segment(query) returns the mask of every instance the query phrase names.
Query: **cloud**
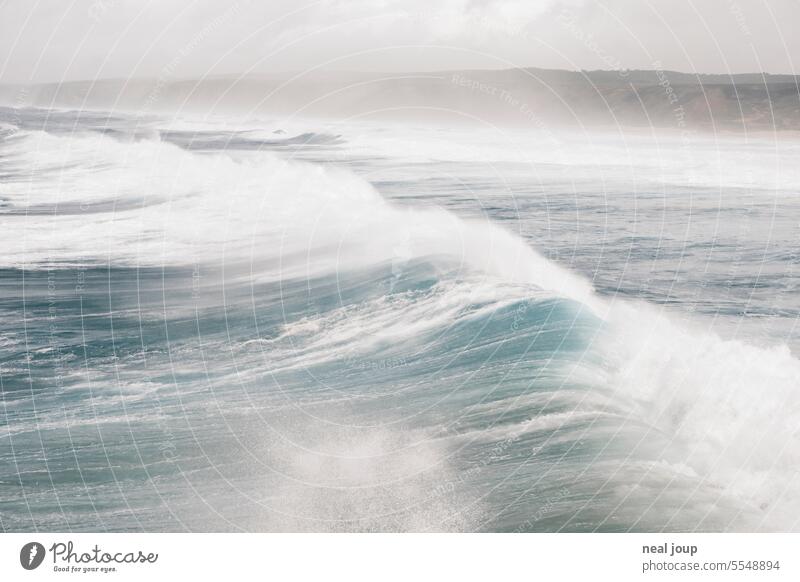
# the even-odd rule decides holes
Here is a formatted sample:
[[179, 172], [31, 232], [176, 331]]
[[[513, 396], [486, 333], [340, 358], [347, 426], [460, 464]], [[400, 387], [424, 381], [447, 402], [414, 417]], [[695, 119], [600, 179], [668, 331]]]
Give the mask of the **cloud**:
[[43, 81], [121, 77], [156, 77], [167, 71], [176, 77], [228, 74], [265, 74], [314, 68], [395, 71], [524, 66], [578, 69], [608, 68], [609, 61], [628, 68], [651, 68], [656, 60], [669, 69], [708, 72], [792, 72], [800, 57], [800, 38], [791, 28], [800, 18], [800, 3], [793, 0], [495, 0], [271, 1], [161, 0], [7, 0], [0, 4], [0, 81]]

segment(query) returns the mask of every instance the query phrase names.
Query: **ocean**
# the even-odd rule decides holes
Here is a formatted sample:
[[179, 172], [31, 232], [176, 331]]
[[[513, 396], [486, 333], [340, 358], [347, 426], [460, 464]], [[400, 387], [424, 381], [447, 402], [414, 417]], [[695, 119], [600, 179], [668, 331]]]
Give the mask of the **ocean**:
[[482, 127], [439, 127], [369, 120], [236, 119], [0, 108], [0, 531], [795, 531], [800, 529], [800, 366], [797, 322], [800, 311], [800, 141], [789, 135]]

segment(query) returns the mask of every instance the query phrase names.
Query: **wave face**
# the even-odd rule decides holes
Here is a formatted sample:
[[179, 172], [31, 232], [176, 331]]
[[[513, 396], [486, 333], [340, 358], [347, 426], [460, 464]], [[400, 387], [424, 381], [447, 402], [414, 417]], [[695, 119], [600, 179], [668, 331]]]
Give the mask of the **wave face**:
[[689, 151], [683, 138], [520, 134], [313, 123], [174, 121], [58, 111], [0, 109], [0, 323], [2, 410], [0, 430], [0, 525], [4, 531], [706, 531], [799, 529], [800, 370], [793, 330], [798, 313], [795, 231], [798, 203], [791, 194], [798, 144], [696, 140]]

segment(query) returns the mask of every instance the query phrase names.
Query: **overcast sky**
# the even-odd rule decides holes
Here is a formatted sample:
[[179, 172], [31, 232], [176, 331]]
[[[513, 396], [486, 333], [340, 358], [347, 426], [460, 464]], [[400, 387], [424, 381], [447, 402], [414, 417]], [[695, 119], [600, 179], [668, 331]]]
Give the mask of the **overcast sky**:
[[463, 68], [505, 68], [517, 66], [575, 69], [652, 68], [659, 62], [662, 68], [693, 72], [751, 72], [792, 73], [800, 63], [800, 0], [355, 0], [349, 1], [257, 0], [0, 0], [0, 82], [34, 82], [119, 77], [194, 77], [206, 75], [270, 73], [316, 69], [387, 71], [416, 71]]

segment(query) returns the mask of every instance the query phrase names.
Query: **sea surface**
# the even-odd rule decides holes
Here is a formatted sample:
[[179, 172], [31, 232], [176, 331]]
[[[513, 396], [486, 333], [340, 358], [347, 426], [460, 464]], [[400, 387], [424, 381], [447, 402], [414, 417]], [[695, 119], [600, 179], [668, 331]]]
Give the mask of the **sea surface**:
[[800, 142], [790, 136], [637, 131], [519, 130], [491, 127], [436, 127], [362, 120], [242, 119], [141, 116], [56, 110], [0, 108], [0, 531], [787, 531], [800, 529], [800, 164]]

